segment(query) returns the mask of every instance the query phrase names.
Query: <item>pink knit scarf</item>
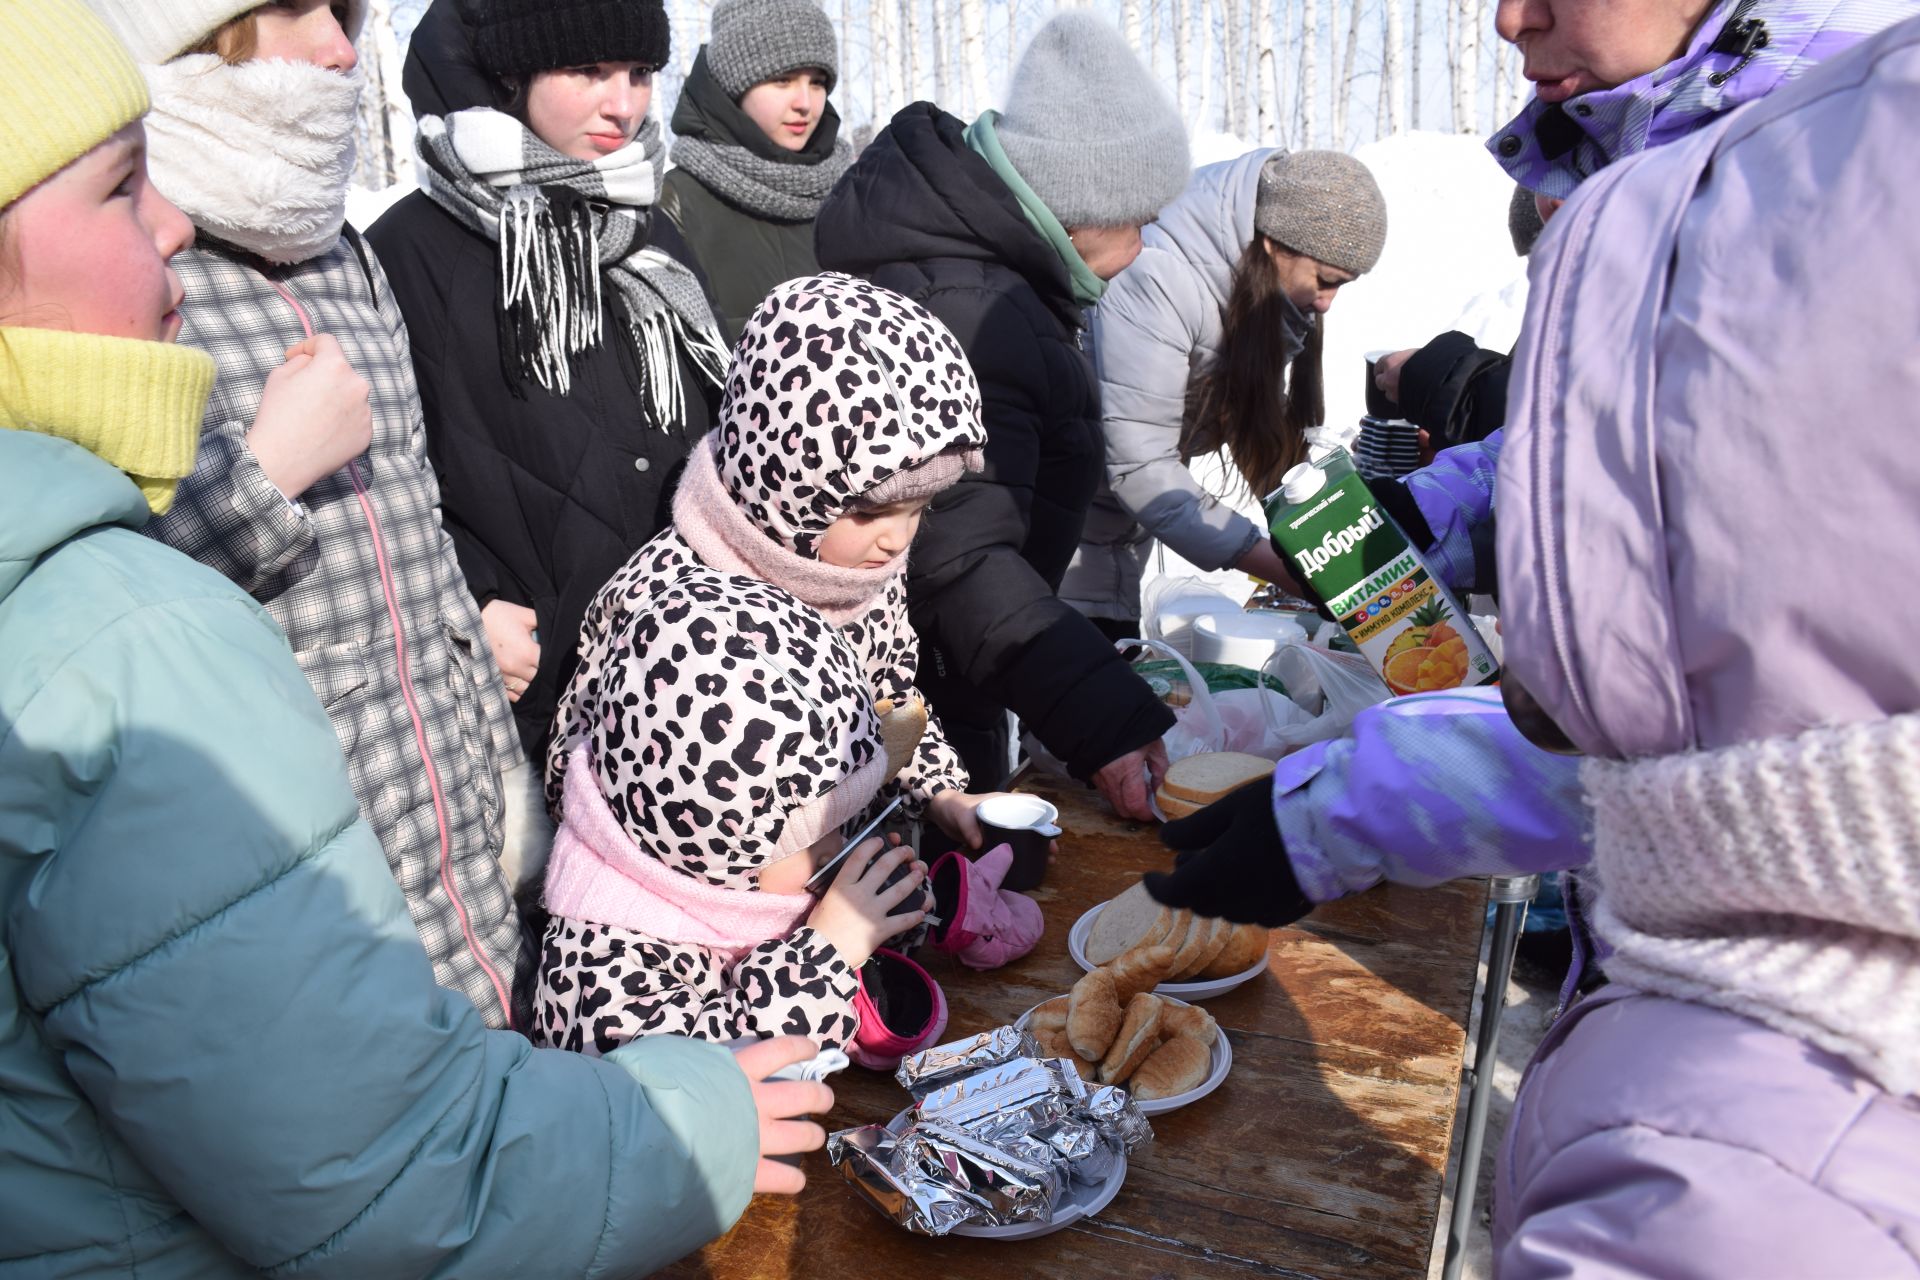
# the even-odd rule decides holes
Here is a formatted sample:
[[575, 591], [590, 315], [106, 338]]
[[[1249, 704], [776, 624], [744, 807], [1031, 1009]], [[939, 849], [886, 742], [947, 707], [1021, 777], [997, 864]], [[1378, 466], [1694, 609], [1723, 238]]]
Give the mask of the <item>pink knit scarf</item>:
[[774, 541], [744, 515], [721, 479], [714, 454], [718, 441], [718, 431], [709, 434], [691, 453], [674, 500], [673, 519], [675, 530], [706, 565], [723, 572], [754, 578], [777, 586], [822, 614], [837, 627], [859, 617], [877, 601], [892, 577], [905, 571], [906, 552], [876, 569], [841, 568], [805, 557]]
[[672, 871], [637, 847], [620, 825], [596, 784], [585, 744], [573, 748], [564, 780], [564, 818], [553, 840], [545, 887], [546, 907], [552, 915], [640, 932], [663, 942], [699, 945], [722, 955], [730, 963], [761, 942], [787, 935], [802, 923], [817, 901], [809, 894], [775, 894], [705, 885]]

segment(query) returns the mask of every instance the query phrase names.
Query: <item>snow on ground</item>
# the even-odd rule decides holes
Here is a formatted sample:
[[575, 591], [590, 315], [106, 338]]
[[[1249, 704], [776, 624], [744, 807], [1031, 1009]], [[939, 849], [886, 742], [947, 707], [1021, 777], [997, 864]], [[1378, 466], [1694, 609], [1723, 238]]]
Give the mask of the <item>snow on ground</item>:
[[[1448, 329], [1460, 329], [1492, 349], [1507, 350], [1517, 336], [1526, 296], [1525, 261], [1514, 254], [1505, 219], [1513, 184], [1475, 137], [1428, 132], [1403, 133], [1362, 146], [1354, 154], [1371, 169], [1388, 205], [1388, 237], [1376, 269], [1340, 291], [1326, 319], [1325, 359], [1327, 426], [1340, 439], [1355, 434], [1364, 406], [1365, 352], [1417, 347]], [[1149, 586], [1155, 577], [1197, 575], [1242, 598], [1252, 589], [1245, 576], [1229, 570], [1204, 574], [1164, 548], [1158, 548], [1149, 569]], [[1197, 477], [1214, 492], [1233, 494], [1234, 505], [1263, 523], [1256, 501], [1218, 459], [1204, 459], [1193, 465]], [[1251, 149], [1243, 140], [1222, 133], [1199, 133], [1192, 141], [1195, 166], [1229, 159]]]

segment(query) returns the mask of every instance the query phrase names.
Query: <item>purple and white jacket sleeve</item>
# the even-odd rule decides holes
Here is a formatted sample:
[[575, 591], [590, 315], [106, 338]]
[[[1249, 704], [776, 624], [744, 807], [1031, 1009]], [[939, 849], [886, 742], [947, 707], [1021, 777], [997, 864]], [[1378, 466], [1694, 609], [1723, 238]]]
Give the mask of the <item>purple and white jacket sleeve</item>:
[[1497, 688], [1475, 688], [1397, 698], [1361, 711], [1347, 737], [1310, 745], [1278, 763], [1273, 794], [1276, 824], [1301, 889], [1315, 903], [1362, 891], [1382, 881], [1424, 887], [1467, 876], [1535, 873], [1581, 867], [1590, 857], [1590, 813], [1581, 796], [1578, 759], [1548, 753], [1526, 742], [1505, 712]]
[[1496, 467], [1505, 431], [1499, 428], [1481, 440], [1439, 451], [1433, 462], [1404, 476], [1401, 481], [1435, 537], [1432, 545], [1421, 549], [1429, 564], [1454, 591], [1471, 590], [1477, 581], [1472, 532], [1492, 519]]

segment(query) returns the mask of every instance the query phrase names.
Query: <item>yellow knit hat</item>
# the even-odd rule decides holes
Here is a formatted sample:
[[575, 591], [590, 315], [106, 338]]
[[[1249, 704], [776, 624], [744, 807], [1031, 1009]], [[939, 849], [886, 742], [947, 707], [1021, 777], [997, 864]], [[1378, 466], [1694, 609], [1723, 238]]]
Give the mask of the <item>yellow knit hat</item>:
[[6, 140], [0, 147], [0, 209], [146, 113], [150, 100], [140, 71], [107, 27], [78, 0], [0, 0], [0, 120], [5, 120]]

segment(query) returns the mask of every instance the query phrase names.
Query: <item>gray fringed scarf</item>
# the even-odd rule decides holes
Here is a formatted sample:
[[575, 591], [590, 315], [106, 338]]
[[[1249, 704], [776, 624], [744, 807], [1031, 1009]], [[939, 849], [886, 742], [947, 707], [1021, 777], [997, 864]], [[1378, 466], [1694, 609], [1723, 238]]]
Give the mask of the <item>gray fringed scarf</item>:
[[815, 164], [782, 163], [762, 158], [743, 146], [684, 136], [676, 138], [671, 150], [672, 162], [731, 203], [758, 217], [786, 221], [814, 220], [825, 197], [852, 162], [852, 149], [844, 140], [836, 143], [830, 156]]
[[685, 389], [679, 384], [680, 353], [718, 387], [729, 359], [700, 283], [688, 268], [647, 245], [648, 211], [655, 199], [664, 158], [658, 122], [650, 117], [632, 144], [594, 162], [575, 160], [549, 147], [513, 117], [491, 109], [477, 108], [419, 121], [418, 146], [429, 196], [463, 224], [500, 245], [503, 354], [510, 379], [532, 378], [551, 393], [568, 394], [572, 359], [601, 342], [602, 273], [616, 290], [643, 369], [647, 406], [663, 429], [685, 418]]

